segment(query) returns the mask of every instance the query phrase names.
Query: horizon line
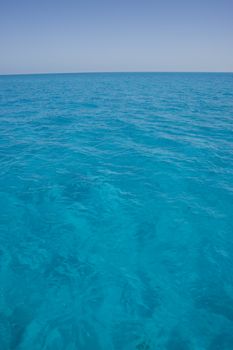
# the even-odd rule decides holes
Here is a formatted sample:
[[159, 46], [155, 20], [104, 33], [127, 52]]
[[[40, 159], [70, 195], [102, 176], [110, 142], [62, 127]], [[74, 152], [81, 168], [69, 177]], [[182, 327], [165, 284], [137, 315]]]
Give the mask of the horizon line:
[[77, 72], [79, 71], [76, 71], [72, 72], [46, 72], [16, 73], [0, 73], [0, 76], [15, 76], [36, 75], [66, 75], [71, 74], [69, 75], [76, 74], [128, 74], [126, 73], [131, 74], [139, 73], [137, 74], [144, 73], [154, 73], [159, 74], [157, 73], [163, 74], [172, 73], [172, 74], [176, 73], [180, 73], [191, 74], [189, 73], [196, 74], [201, 74], [199, 73], [206, 74], [232, 74], [233, 72], [233, 71], [83, 71]]

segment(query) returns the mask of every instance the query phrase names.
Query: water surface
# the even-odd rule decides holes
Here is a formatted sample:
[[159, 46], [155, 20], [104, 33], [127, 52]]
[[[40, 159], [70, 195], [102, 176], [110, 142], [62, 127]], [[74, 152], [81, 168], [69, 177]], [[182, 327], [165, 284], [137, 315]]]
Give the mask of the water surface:
[[0, 76], [0, 304], [0, 350], [219, 350], [233, 350], [233, 74], [149, 74], [87, 74], [8, 76]]

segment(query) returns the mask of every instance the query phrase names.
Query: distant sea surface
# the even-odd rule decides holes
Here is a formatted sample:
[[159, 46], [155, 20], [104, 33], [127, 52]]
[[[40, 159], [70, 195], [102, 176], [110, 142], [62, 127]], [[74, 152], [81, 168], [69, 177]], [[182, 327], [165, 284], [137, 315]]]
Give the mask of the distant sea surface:
[[0, 76], [0, 350], [233, 350], [233, 74], [146, 73], [118, 74], [81, 74]]

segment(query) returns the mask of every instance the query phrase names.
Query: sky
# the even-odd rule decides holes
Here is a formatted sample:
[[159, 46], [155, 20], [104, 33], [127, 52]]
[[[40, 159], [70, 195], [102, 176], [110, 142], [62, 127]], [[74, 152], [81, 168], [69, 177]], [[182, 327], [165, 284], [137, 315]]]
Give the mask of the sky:
[[61, 72], [156, 71], [233, 71], [233, 0], [61, 0], [0, 0], [0, 74], [49, 73]]

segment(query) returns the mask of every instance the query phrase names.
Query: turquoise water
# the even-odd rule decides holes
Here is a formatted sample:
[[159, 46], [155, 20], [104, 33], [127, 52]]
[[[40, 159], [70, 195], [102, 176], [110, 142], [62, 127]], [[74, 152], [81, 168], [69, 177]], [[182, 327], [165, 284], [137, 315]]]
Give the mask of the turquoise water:
[[90, 74], [11, 76], [0, 76], [0, 339], [0, 350], [233, 350], [233, 74], [149, 74]]

